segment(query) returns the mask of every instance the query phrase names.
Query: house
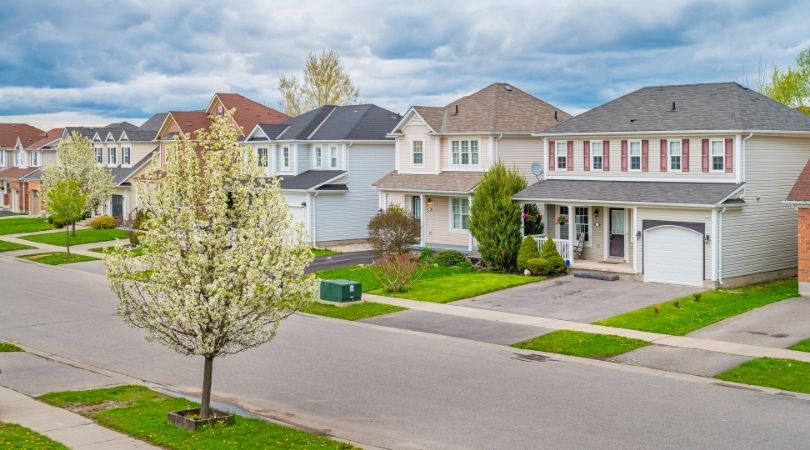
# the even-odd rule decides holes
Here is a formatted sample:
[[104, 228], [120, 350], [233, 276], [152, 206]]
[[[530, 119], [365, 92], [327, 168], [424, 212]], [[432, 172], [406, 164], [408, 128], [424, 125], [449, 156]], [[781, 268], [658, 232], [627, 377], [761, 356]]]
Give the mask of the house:
[[371, 184], [394, 168], [394, 140], [386, 135], [402, 117], [395, 113], [371, 104], [342, 106], [324, 106], [278, 124], [257, 124], [243, 142], [255, 149], [257, 163], [263, 168], [267, 176], [279, 176], [281, 188], [287, 200], [293, 218], [305, 224], [313, 243], [319, 244], [362, 240], [368, 237], [367, 226], [369, 219], [379, 211], [378, 197]]
[[13, 161], [8, 161], [12, 166], [0, 172], [0, 179], [3, 183], [5, 192], [7, 192], [7, 205], [12, 211], [36, 215], [43, 213], [44, 199], [42, 195], [41, 182], [42, 168], [57, 163], [56, 150], [63, 131], [63, 128], [55, 128], [45, 132], [41, 132], [35, 137], [26, 137], [27, 145], [23, 145], [21, 138], [18, 142], [13, 152]]
[[504, 83], [496, 83], [442, 107], [412, 106], [390, 133], [395, 139], [395, 169], [376, 182], [380, 209], [396, 203], [401, 205], [421, 222], [420, 247], [453, 248], [470, 252], [475, 246], [468, 225], [471, 195], [487, 169], [497, 160], [516, 168], [527, 180], [536, 181], [531, 171], [532, 163], [541, 161], [542, 141], [531, 134], [569, 119], [571, 115], [511, 85]]
[[799, 293], [803, 296], [810, 296], [810, 161], [809, 159], [789, 193], [785, 201], [785, 203], [793, 207], [797, 215], [797, 254], [798, 276]]
[[810, 117], [735, 83], [643, 87], [535, 135], [542, 139], [545, 178], [520, 192], [513, 198], [544, 211], [545, 235], [554, 239], [561, 254], [577, 268], [626, 273], [646, 281], [710, 287], [729, 287], [796, 274], [796, 228], [792, 218], [785, 215], [783, 201], [810, 154]]
[[0, 207], [9, 208], [12, 206], [12, 195], [9, 184], [11, 182], [26, 174], [22, 173], [27, 170], [18, 170], [14, 164], [17, 152], [22, 150], [39, 139], [44, 132], [37, 128], [27, 124], [15, 123], [5, 123], [0, 125], [0, 194]]

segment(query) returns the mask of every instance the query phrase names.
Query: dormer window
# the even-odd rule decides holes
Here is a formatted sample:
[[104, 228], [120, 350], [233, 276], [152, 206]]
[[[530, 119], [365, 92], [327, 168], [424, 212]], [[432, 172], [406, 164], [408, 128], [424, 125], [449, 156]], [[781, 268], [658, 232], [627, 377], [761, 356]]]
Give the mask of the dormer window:
[[15, 152], [15, 166], [18, 167], [25, 167], [27, 163], [25, 151], [21, 150]]
[[424, 141], [420, 140], [413, 140], [412, 143], [412, 164], [415, 166], [420, 166], [424, 165]]
[[224, 115], [224, 106], [220, 105], [216, 107], [216, 115], [220, 116], [223, 115]]

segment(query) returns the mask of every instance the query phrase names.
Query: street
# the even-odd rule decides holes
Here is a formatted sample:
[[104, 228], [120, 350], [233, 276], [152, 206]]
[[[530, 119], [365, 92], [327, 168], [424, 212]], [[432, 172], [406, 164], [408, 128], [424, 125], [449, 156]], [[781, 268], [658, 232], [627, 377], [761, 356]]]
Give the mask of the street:
[[[520, 357], [520, 350], [486, 343], [297, 314], [283, 323], [275, 340], [268, 345], [215, 361], [214, 388], [216, 399], [294, 425], [322, 431], [373, 448], [509, 448], [800, 448], [810, 440], [810, 402], [803, 399], [723, 386], [700, 379], [607, 363]], [[180, 356], [157, 344], [144, 341], [142, 330], [128, 328], [115, 313], [115, 299], [102, 275], [68, 267], [45, 267], [1, 256], [0, 265], [0, 337], [68, 359], [155, 383], [176, 391], [194, 394], [201, 385], [202, 359]]]

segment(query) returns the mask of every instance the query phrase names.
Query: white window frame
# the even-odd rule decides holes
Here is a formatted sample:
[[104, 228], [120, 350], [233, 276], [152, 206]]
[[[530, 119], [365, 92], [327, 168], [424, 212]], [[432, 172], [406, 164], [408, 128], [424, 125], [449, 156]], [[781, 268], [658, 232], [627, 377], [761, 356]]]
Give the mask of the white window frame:
[[31, 166], [32, 167], [41, 167], [42, 162], [41, 159], [41, 152], [39, 151], [33, 151], [35, 152], [30, 152]]
[[337, 144], [332, 144], [334, 145], [329, 145], [329, 169], [338, 169], [340, 164], [339, 155], [339, 148]]
[[17, 150], [15, 153], [15, 167], [27, 167], [27, 162], [28, 164], [27, 157], [27, 153], [26, 151], [21, 149], [22, 150]]
[[[639, 172], [642, 170], [643, 163], [643, 159], [642, 140], [630, 140], [628, 143], [628, 171]], [[632, 164], [634, 156], [632, 150], [634, 142], [638, 144], [638, 168], [633, 168], [633, 164]]]
[[117, 165], [117, 147], [115, 146], [108, 146], [107, 149], [107, 159], [108, 165], [109, 167], [113, 167]]
[[95, 146], [94, 148], [96, 164], [98, 165], [102, 165], [104, 160], [104, 151], [103, 147], [99, 146]]
[[5, 167], [6, 165], [6, 150], [0, 150], [0, 167]]
[[313, 151], [313, 166], [318, 169], [323, 168], [323, 148], [325, 147], [319, 144], [314, 146]]
[[[559, 141], [555, 143], [555, 169], [567, 169], [567, 141]], [[564, 165], [560, 165], [561, 158], [565, 163]]]
[[[449, 197], [449, 227], [451, 232], [462, 233], [469, 233], [470, 202], [468, 198], [458, 197]], [[454, 203], [457, 201], [462, 202], [460, 205], [461, 210], [460, 215], [460, 219], [462, 226], [460, 229], [455, 226], [455, 213], [453, 209]], [[463, 211], [463, 202], [467, 203], [467, 228], [463, 228], [463, 216], [465, 215]]]
[[[570, 240], [570, 235], [563, 238], [562, 235], [564, 230], [565, 234], [569, 234], [569, 226], [568, 221], [573, 220], [571, 216], [572, 215], [570, 209], [568, 205], [558, 205], [556, 209], [555, 220], [554, 220], [556, 229], [555, 230], [556, 237], [559, 239], [563, 239]], [[565, 216], [567, 219], [566, 225], [559, 225], [558, 221], [561, 216]], [[562, 209], [565, 208], [566, 212], [564, 214]]]
[[[603, 171], [604, 163], [604, 150], [602, 141], [590, 141], [590, 167], [591, 171]], [[600, 167], [596, 169], [596, 158], [597, 156], [595, 150], [597, 145], [599, 149]]]
[[[683, 151], [682, 144], [681, 140], [667, 140], [667, 168], [669, 172], [683, 172]], [[678, 169], [674, 169], [672, 164], [672, 160], [673, 156], [672, 149], [672, 144], [677, 144], [678, 149], [679, 167]]]
[[[256, 160], [257, 166], [266, 170], [270, 167], [270, 152], [269, 147], [256, 147]], [[264, 161], [262, 161], [262, 150], [264, 153]]]
[[283, 145], [280, 149], [280, 170], [282, 171], [289, 172], [291, 169], [291, 164], [292, 156], [291, 147], [288, 145]]
[[[574, 225], [575, 233], [578, 235], [580, 231], [579, 231], [577, 219], [580, 217], [585, 217], [587, 228], [588, 226], [587, 237], [585, 242], [589, 247], [592, 240], [593, 235], [592, 212], [590, 206], [574, 206], [574, 213], [572, 219], [570, 213], [568, 218], [574, 221]], [[583, 216], [576, 213], [578, 209], [585, 209], [587, 213]], [[575, 235], [574, 240], [576, 240], [579, 238]]]
[[[416, 139], [411, 142], [411, 166], [416, 167], [424, 167], [425, 163], [424, 145], [425, 141], [422, 139]], [[421, 162], [416, 162], [416, 158], [417, 154], [421, 157]], [[417, 153], [417, 144], [419, 144], [419, 150]]]
[[[709, 166], [710, 172], [719, 173], [724, 173], [726, 168], [725, 145], [725, 139], [714, 138], [709, 140]], [[720, 145], [720, 154], [719, 156], [722, 160], [722, 166], [719, 170], [714, 168], [714, 143], [719, 141]]]
[[132, 165], [131, 158], [131, 147], [129, 146], [123, 146], [121, 147], [122, 159], [122, 166], [128, 167]]
[[[480, 139], [457, 139], [450, 142], [451, 153], [450, 158], [450, 167], [479, 167], [480, 163], [481, 153]], [[464, 159], [466, 155], [467, 162], [465, 164]], [[475, 148], [475, 152], [473, 152], [473, 143]]]

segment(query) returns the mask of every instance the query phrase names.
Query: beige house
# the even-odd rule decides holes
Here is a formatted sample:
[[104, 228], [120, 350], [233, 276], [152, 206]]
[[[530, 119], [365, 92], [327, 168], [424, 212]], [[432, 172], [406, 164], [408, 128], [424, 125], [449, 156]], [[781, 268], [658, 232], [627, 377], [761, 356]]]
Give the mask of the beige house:
[[421, 221], [420, 247], [451, 248], [468, 251], [474, 250], [475, 243], [469, 231], [469, 216], [471, 196], [486, 170], [499, 160], [518, 169], [530, 182], [536, 180], [531, 171], [532, 163], [542, 161], [542, 141], [531, 134], [567, 120], [571, 116], [558, 108], [506, 83], [496, 83], [442, 107], [412, 106], [390, 134], [395, 140], [395, 170], [374, 183], [379, 193], [379, 205], [381, 209], [393, 204], [401, 205]]

